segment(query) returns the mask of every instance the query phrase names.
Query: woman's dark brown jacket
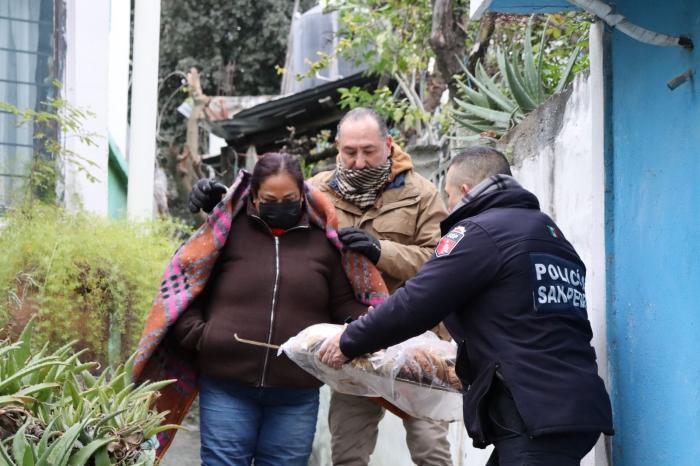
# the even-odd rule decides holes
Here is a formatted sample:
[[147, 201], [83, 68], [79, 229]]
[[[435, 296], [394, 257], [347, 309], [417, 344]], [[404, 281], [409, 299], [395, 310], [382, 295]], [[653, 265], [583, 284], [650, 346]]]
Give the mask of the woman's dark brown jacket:
[[298, 388], [316, 388], [322, 384], [284, 356], [276, 356], [276, 350], [239, 343], [234, 338], [235, 332], [241, 338], [279, 345], [308, 326], [322, 322], [342, 323], [349, 317], [355, 318], [366, 312], [366, 308], [355, 300], [351, 287], [341, 265], [341, 253], [326, 239], [325, 232], [311, 224], [304, 215], [296, 226], [277, 237], [258, 216], [254, 207], [249, 202], [247, 213], [234, 219], [229, 236], [205, 289], [174, 325], [174, 334], [183, 348], [196, 351], [198, 367], [202, 374], [211, 378], [242, 383], [250, 386]]

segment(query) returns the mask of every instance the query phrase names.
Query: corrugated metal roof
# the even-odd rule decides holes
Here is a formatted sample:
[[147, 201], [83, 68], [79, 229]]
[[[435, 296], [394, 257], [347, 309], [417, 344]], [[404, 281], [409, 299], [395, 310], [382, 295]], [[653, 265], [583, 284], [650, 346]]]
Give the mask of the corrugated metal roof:
[[288, 127], [294, 126], [297, 135], [307, 132], [313, 132], [338, 122], [343, 113], [338, 107], [339, 97], [338, 88], [355, 86], [373, 89], [378, 82], [378, 78], [360, 73], [348, 77], [321, 85], [298, 93], [268, 101], [237, 113], [231, 119], [205, 122], [204, 126], [214, 134], [225, 139], [228, 144], [239, 150], [243, 150], [251, 144], [264, 147], [273, 143], [289, 135]]

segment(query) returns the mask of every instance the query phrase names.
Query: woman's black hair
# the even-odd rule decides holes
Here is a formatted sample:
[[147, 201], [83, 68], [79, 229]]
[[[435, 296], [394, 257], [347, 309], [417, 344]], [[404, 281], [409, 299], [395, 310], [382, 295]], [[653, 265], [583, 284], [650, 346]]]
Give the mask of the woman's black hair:
[[261, 185], [267, 178], [282, 173], [286, 173], [292, 177], [296, 183], [303, 196], [304, 188], [304, 178], [299, 160], [293, 155], [286, 153], [269, 152], [260, 156], [253, 170], [251, 181], [251, 188], [253, 196], [257, 196]]

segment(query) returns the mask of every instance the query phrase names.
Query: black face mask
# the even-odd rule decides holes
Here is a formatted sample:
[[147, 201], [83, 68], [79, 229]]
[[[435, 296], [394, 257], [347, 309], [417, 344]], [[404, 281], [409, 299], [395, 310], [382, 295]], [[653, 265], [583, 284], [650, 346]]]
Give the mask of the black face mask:
[[302, 201], [285, 201], [283, 202], [258, 202], [258, 208], [261, 219], [271, 228], [278, 228], [286, 230], [296, 225], [301, 215]]

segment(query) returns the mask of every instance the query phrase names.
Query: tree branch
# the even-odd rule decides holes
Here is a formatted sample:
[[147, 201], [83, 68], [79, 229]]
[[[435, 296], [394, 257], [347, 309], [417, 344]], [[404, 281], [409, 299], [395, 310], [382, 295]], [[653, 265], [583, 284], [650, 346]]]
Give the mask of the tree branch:
[[430, 44], [435, 54], [438, 69], [447, 83], [451, 97], [455, 97], [457, 88], [453, 77], [461, 72], [459, 58], [465, 55], [466, 34], [459, 26], [459, 18], [455, 18], [453, 0], [432, 0], [433, 11]]
[[483, 59], [487, 52], [490, 42], [495, 30], [496, 18], [496, 14], [492, 12], [488, 12], [481, 20], [476, 40], [470, 52], [467, 67], [470, 72], [473, 76], [475, 73], [477, 63]]
[[198, 178], [204, 177], [201, 168], [202, 159], [199, 150], [199, 121], [203, 115], [205, 107], [209, 104], [211, 98], [204, 94], [201, 85], [198, 70], [193, 67], [187, 75], [187, 79], [190, 90], [190, 95], [193, 101], [193, 108], [187, 122], [186, 141], [186, 151], [183, 151], [183, 155], [187, 154], [191, 159], [192, 170]]

